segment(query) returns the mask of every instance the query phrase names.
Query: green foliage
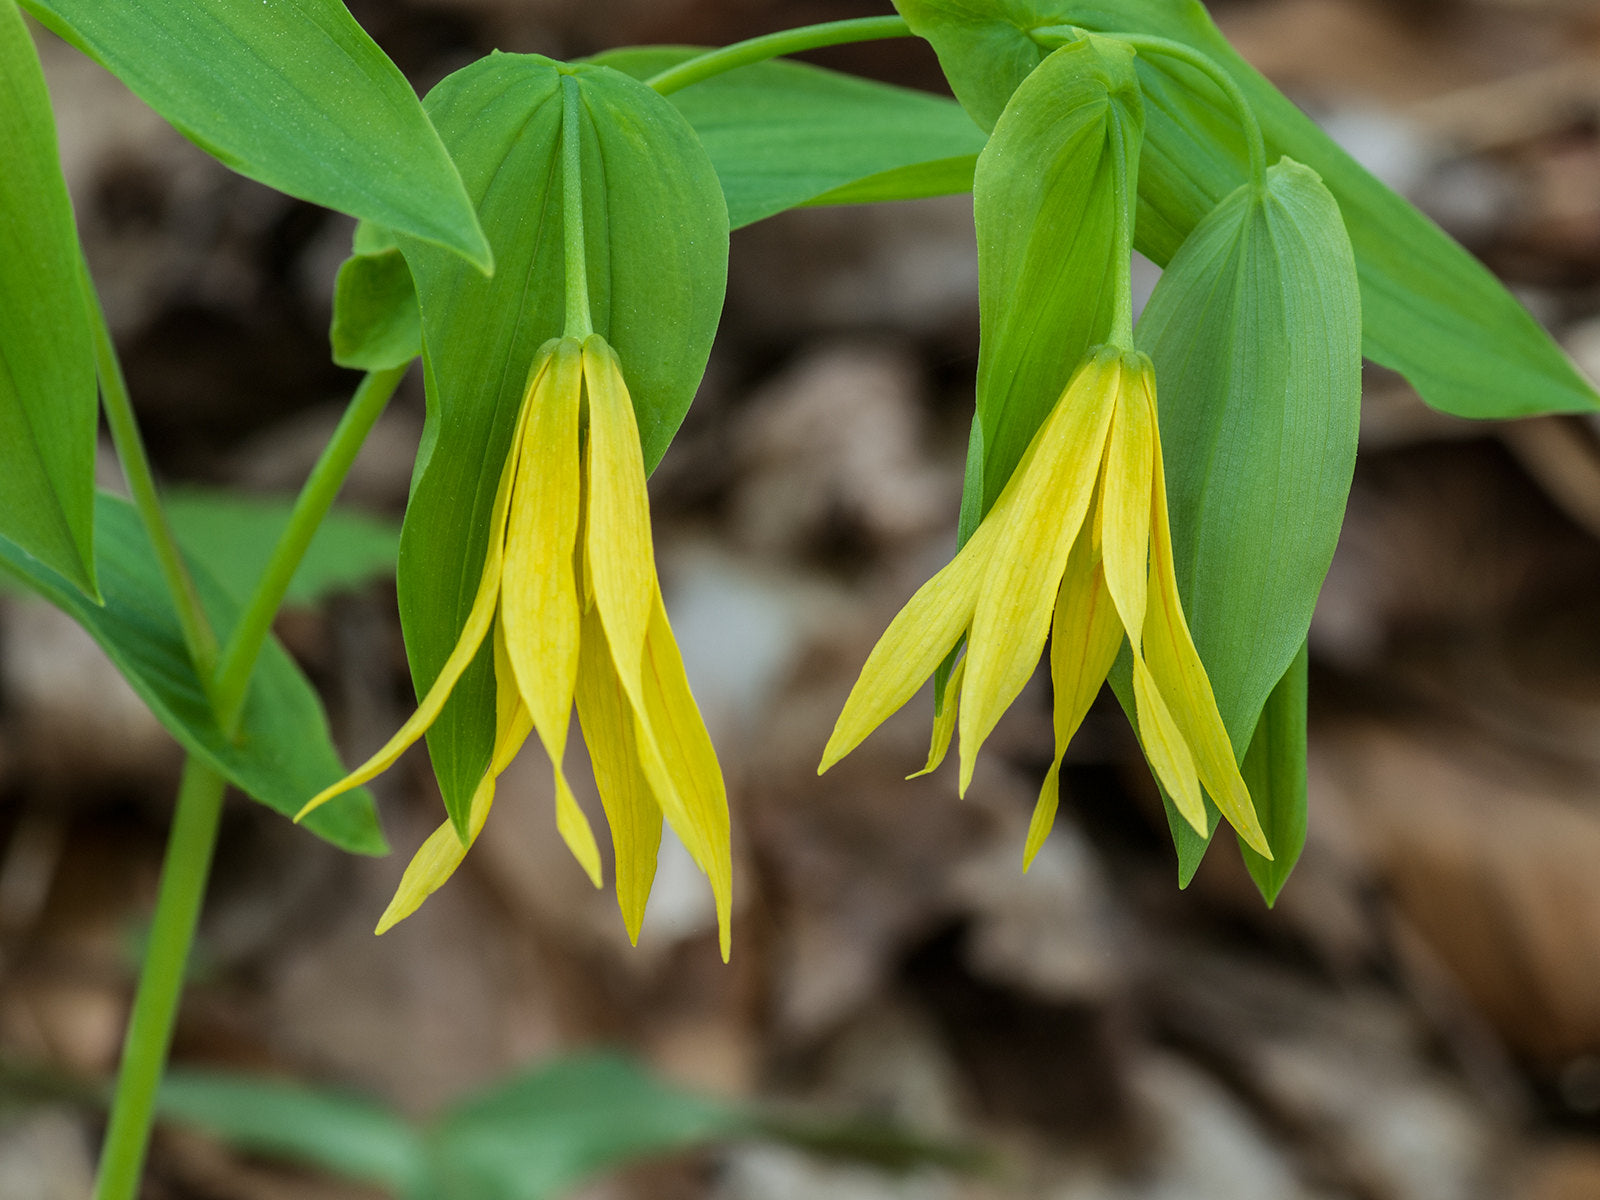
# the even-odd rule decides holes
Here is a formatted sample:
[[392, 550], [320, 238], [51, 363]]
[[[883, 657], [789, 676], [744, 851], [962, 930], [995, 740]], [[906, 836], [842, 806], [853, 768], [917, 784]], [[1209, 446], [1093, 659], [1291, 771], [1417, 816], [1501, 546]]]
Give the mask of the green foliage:
[[[801, 63], [772, 61], [744, 67], [673, 93], [669, 99], [695, 129], [721, 181], [733, 229], [805, 203], [852, 203], [914, 198], [965, 191], [971, 184], [970, 160], [983, 148], [985, 136], [959, 108], [947, 99], [861, 79]], [[691, 48], [648, 47], [608, 51], [592, 60], [644, 80], [702, 52]]]
[[[224, 589], [241, 604], [250, 597], [291, 517], [292, 499], [252, 496], [224, 490], [190, 487], [168, 492], [165, 507], [175, 535], [187, 554], [204, 566]], [[393, 575], [398, 552], [399, 528], [395, 523], [348, 509], [334, 509], [320, 526], [297, 569], [284, 600], [289, 605], [309, 605], [330, 594], [363, 586], [371, 580]]]
[[455, 169], [403, 76], [337, 0], [255, 3], [232, 0], [143, 0], [136, 4], [85, 0], [25, 0], [26, 7], [45, 25], [102, 64], [187, 137], [229, 167], [280, 191], [400, 230], [453, 250], [487, 270], [492, 259]]
[[[1195, 0], [991, 0], [978, 6], [963, 0], [897, 0], [911, 28], [932, 41], [957, 96], [980, 123], [989, 123], [1046, 53], [1029, 32], [1044, 27], [1075, 25], [1107, 33], [1141, 33], [1178, 40], [1209, 55], [1240, 85], [1260, 120], [1270, 155], [1287, 155], [1316, 171], [1339, 202], [1354, 250], [1361, 281], [1366, 356], [1405, 374], [1430, 406], [1467, 417], [1505, 417], [1557, 411], [1591, 411], [1600, 399], [1544, 331], [1489, 272], [1415, 208], [1371, 176], [1233, 50]], [[1192, 67], [1160, 56], [1141, 55], [1137, 69], [1145, 93], [1146, 143], [1142, 166], [1138, 249], [1163, 266], [1197, 223], [1245, 179], [1245, 144], [1217, 87]]]
[[0, 0], [0, 249], [0, 534], [28, 551], [80, 591], [93, 596], [96, 589], [92, 551], [93, 483], [97, 397], [90, 321], [81, 282], [77, 236], [58, 158], [54, 122], [34, 45], [14, 0]]
[[1269, 170], [1263, 193], [1243, 184], [1196, 228], [1164, 272], [1137, 328], [1137, 342], [1156, 365], [1160, 430], [1164, 445], [1175, 564], [1186, 615], [1232, 742], [1243, 752], [1266, 699], [1301, 647], [1339, 535], [1355, 463], [1360, 405], [1360, 305], [1353, 258], [1336, 203], [1312, 171], [1286, 160]]
[[342, 264], [336, 280], [330, 336], [333, 360], [342, 367], [366, 370], [381, 370], [401, 366], [421, 354], [421, 322], [413, 280], [403, 256], [396, 247], [374, 253], [355, 253]]
[[[542, 57], [495, 54], [447, 78], [428, 97], [425, 105], [455, 157], [494, 250], [498, 273], [488, 280], [453, 256], [402, 237], [422, 311], [429, 413], [398, 564], [401, 617], [419, 695], [429, 686], [454, 645], [482, 573], [490, 511], [530, 365], [543, 342], [562, 333], [565, 312], [561, 190], [562, 74], [571, 76], [578, 86], [588, 278], [594, 328], [617, 349], [635, 406], [647, 468], [654, 468], [680, 423], [704, 371], [726, 287], [727, 217], [717, 176], [686, 120], [664, 98], [626, 75], [598, 65], [564, 67]], [[429, 734], [430, 751], [448, 809], [460, 820], [488, 760], [495, 715], [487, 645]]]
[[[1186, 616], [1236, 753], [1251, 767], [1245, 777], [1276, 858], [1249, 855], [1252, 871], [1271, 902], [1287, 877], [1304, 839], [1304, 639], [1340, 530], [1354, 465], [1359, 422], [1360, 302], [1353, 258], [1336, 204], [1313, 172], [1286, 159], [1269, 170], [1261, 193], [1243, 184], [1198, 226], [1171, 261], [1141, 319], [1137, 339], [1156, 365], [1175, 562]], [[1191, 879], [1208, 845], [1163, 795], [1183, 885]], [[1113, 673], [1113, 686], [1134, 721], [1125, 662]], [[1208, 801], [1208, 825], [1214, 831], [1217, 817]], [[1295, 744], [1301, 747], [1298, 765], [1288, 759]]]
[[546, 1200], [563, 1194], [585, 1180], [632, 1161], [734, 1139], [763, 1138], [894, 1169], [939, 1164], [971, 1169], [984, 1161], [970, 1149], [930, 1141], [883, 1124], [852, 1121], [827, 1124], [778, 1117], [749, 1105], [717, 1101], [658, 1081], [625, 1056], [600, 1052], [561, 1058], [465, 1099], [432, 1122], [414, 1125], [370, 1100], [242, 1075], [191, 1071], [173, 1072], [161, 1089], [162, 1116], [206, 1132], [240, 1149], [313, 1166], [411, 1200]]
[[1268, 905], [1274, 904], [1303, 850], [1307, 829], [1307, 721], [1308, 651], [1304, 645], [1269, 697], [1241, 768], [1274, 858], [1265, 859], [1237, 838], [1246, 866]]
[[[296, 665], [275, 641], [268, 642], [252, 678], [238, 739], [230, 739], [218, 725], [205, 686], [196, 675], [151, 548], [132, 508], [125, 501], [102, 494], [96, 504], [95, 559], [104, 604], [91, 602], [67, 580], [8, 542], [0, 541], [0, 569], [72, 617], [97, 642], [156, 717], [184, 747], [253, 798], [286, 815], [293, 815], [309, 796], [343, 775], [318, 697]], [[354, 792], [326, 806], [305, 823], [308, 828], [333, 844], [355, 853], [376, 854], [387, 851], [367, 792]], [[201, 600], [215, 627], [225, 636], [238, 617], [238, 604], [200, 563], [193, 572]]]
[[1109, 337], [1117, 289], [1127, 270], [1126, 251], [1114, 236], [1119, 198], [1112, 158], [1119, 148], [1128, 164], [1137, 163], [1143, 120], [1131, 50], [1087, 38], [1054, 51], [1013, 95], [979, 159], [973, 188], [980, 275], [981, 342], [977, 386], [978, 447], [981, 457], [982, 515], [999, 495], [1037, 428], [1059, 397], [1087, 350]]

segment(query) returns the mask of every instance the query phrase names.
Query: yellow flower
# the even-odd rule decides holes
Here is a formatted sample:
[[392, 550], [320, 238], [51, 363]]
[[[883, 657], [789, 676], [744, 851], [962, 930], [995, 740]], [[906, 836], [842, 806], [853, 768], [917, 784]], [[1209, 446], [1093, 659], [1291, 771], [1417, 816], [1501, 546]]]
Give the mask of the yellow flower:
[[1207, 828], [1201, 787], [1254, 850], [1271, 856], [1181, 609], [1175, 577], [1156, 411], [1154, 371], [1146, 355], [1103, 346], [1090, 352], [1037, 432], [989, 514], [955, 558], [916, 593], [892, 622], [865, 663], [825, 750], [819, 773], [833, 765], [911, 697], [964, 635], [967, 649], [951, 676], [924, 774], [943, 760], [960, 710], [960, 790], [965, 794], [979, 748], [1029, 678], [1050, 635], [1056, 756], [1045, 780], [1028, 834], [1024, 865], [1031, 863], [1055, 819], [1062, 756], [1112, 666], [1126, 634], [1131, 646], [1136, 707], [1145, 756], [1181, 813], [1203, 835]]
[[489, 543], [479, 587], [460, 638], [416, 712], [374, 757], [308, 803], [298, 817], [385, 770], [430, 727], [487, 636], [493, 636], [497, 717], [492, 760], [472, 799], [465, 843], [448, 820], [418, 850], [377, 930], [383, 932], [416, 909], [456, 868], [488, 818], [497, 780], [532, 731], [537, 733], [553, 765], [558, 829], [596, 886], [602, 881], [599, 852], [589, 822], [573, 797], [562, 767], [570, 716], [575, 703], [615, 848], [617, 897], [631, 939], [636, 941], [653, 879], [663, 815], [712, 882], [724, 960], [730, 949], [731, 863], [728, 807], [721, 770], [694, 700], [664, 608], [654, 563], [643, 459], [634, 411], [616, 355], [600, 336], [582, 340], [567, 338], [546, 344], [532, 369], [493, 507]]

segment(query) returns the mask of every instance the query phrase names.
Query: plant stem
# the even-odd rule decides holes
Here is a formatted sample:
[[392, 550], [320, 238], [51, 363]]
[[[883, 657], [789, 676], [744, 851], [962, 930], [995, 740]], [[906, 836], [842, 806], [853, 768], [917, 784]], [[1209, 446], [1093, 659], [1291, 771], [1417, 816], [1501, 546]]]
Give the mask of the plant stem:
[[289, 519], [250, 600], [222, 651], [214, 692], [219, 723], [230, 736], [235, 732], [253, 669], [293, 577], [311, 541], [331, 507], [362, 445], [404, 376], [407, 366], [369, 373], [360, 384], [335, 431], [299, 493]]
[[580, 86], [572, 75], [564, 75], [561, 80], [563, 105], [562, 152], [563, 212], [563, 232], [566, 306], [564, 337], [583, 339], [594, 333], [589, 299], [582, 171], [581, 118], [582, 100]]
[[1109, 343], [1125, 351], [1133, 349], [1132, 288], [1132, 266], [1134, 217], [1137, 196], [1135, 178], [1137, 162], [1130, 162], [1126, 140], [1113, 124], [1110, 134], [1114, 187], [1113, 262], [1117, 277], [1114, 283], [1114, 305]]
[[216, 771], [192, 757], [185, 766], [165, 858], [147, 952], [129, 1024], [96, 1185], [95, 1200], [135, 1200], [138, 1194], [158, 1088], [170, 1042], [189, 952], [205, 892], [222, 808], [225, 781]]
[[1183, 43], [1150, 35], [1117, 33], [1110, 35], [1140, 50], [1171, 57], [1190, 65], [1204, 74], [1225, 94], [1234, 110], [1246, 143], [1251, 181], [1259, 189], [1265, 185], [1266, 159], [1263, 135], [1258, 120], [1243, 91], [1230, 73], [1208, 55]]
[[[128, 1028], [94, 1200], [136, 1200], [156, 1105], [156, 1097], [177, 1014], [185, 972], [212, 861], [225, 786], [222, 776], [192, 757], [186, 763], [164, 861], [149, 947]], [[404, 375], [406, 367], [371, 373], [364, 379], [297, 498], [289, 520], [241, 618], [230, 635], [214, 678], [208, 678], [217, 719], [230, 736], [237, 727], [255, 664], [292, 577], [317, 529], [334, 501], [362, 444]]]
[[105, 317], [86, 265], [80, 259], [80, 269], [92, 321], [97, 367], [107, 424], [135, 506], [157, 558], [197, 675], [209, 687], [217, 664], [218, 641], [198, 597], [198, 593], [161, 506], [146, 450], [137, 424], [123, 373]]
[[911, 36], [911, 31], [902, 17], [884, 16], [830, 22], [791, 29], [739, 42], [690, 59], [656, 75], [645, 82], [661, 94], [666, 95], [730, 70], [786, 55], [829, 46]]
[[[1183, 62], [1204, 74], [1224, 93], [1234, 111], [1246, 144], [1251, 181], [1259, 191], [1265, 184], [1266, 161], [1263, 135], [1258, 120], [1243, 91], [1230, 73], [1204, 52], [1180, 42], [1152, 35], [1095, 30], [1100, 35], [1125, 43], [1138, 51], [1170, 57]], [[1042, 26], [1029, 32], [1033, 40], [1042, 45], [1057, 45], [1083, 37], [1086, 31], [1079, 26]]]

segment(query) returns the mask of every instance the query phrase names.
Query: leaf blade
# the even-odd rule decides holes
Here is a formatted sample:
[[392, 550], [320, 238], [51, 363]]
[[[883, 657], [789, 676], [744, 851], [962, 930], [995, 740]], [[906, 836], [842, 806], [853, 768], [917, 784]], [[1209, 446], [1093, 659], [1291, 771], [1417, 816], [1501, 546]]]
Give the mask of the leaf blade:
[[232, 169], [291, 195], [389, 226], [449, 248], [487, 270], [493, 259], [449, 157], [404, 77], [337, 0], [301, 0], [257, 4], [215, 0], [146, 0], [136, 5], [84, 0], [24, 0], [40, 22], [106, 67], [190, 140]]
[[0, 161], [6, 165], [0, 172], [0, 532], [91, 596], [96, 590], [93, 557], [93, 485], [97, 398], [91, 327], [84, 295], [76, 230], [58, 156], [55, 127], [44, 79], [31, 38], [14, 0], [0, 0]]
[[[343, 775], [320, 704], [308, 681], [274, 638], [264, 648], [246, 698], [238, 738], [229, 738], [217, 724], [205, 689], [194, 670], [157, 563], [133, 508], [124, 501], [102, 493], [97, 499], [95, 548], [103, 605], [88, 600], [63, 578], [6, 540], [0, 540], [0, 573], [5, 573], [72, 617], [100, 646], [161, 723], [183, 745], [251, 797], [291, 817], [309, 796]], [[306, 822], [308, 828], [333, 844], [354, 853], [381, 854], [387, 852], [368, 794], [360, 791], [328, 805]], [[200, 599], [223, 637], [239, 617], [239, 605], [200, 563], [191, 564]]]

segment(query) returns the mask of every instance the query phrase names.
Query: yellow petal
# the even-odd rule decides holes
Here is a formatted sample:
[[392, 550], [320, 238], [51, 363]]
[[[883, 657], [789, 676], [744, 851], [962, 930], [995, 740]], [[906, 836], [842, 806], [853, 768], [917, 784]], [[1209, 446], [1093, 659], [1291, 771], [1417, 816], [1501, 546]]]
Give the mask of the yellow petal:
[[957, 721], [960, 686], [965, 673], [966, 660], [964, 656], [955, 665], [946, 683], [943, 709], [935, 713], [928, 758], [922, 769], [905, 778], [909, 780], [930, 774], [940, 766], [946, 755]]
[[1140, 652], [1147, 600], [1148, 561], [1156, 432], [1149, 362], [1143, 355], [1129, 356], [1119, 374], [1119, 393], [1107, 451], [1100, 512], [1102, 550], [1106, 583], [1135, 653]]
[[1023, 865], [1024, 874], [1028, 871], [1052, 828], [1059, 804], [1059, 773], [1060, 761], [1059, 756], [1046, 773], [1030, 822], [1025, 841]]
[[1155, 482], [1152, 518], [1149, 592], [1152, 600], [1144, 631], [1145, 652], [1151, 675], [1170, 709], [1174, 724], [1191, 750], [1198, 776], [1220, 811], [1251, 848], [1270, 860], [1272, 855], [1238, 766], [1205, 669], [1195, 648], [1181, 606], [1175, 574], [1160, 443], [1155, 446]]
[[584, 553], [587, 578], [621, 677], [634, 704], [639, 703], [642, 654], [657, 585], [644, 466], [634, 411], [616, 356], [600, 336], [591, 336], [583, 345], [583, 367], [589, 402], [585, 512]]
[[374, 934], [381, 935], [412, 913], [454, 873], [482, 829], [494, 799], [496, 779], [492, 771], [486, 773], [476, 789], [471, 803], [467, 841], [463, 843], [451, 821], [447, 820], [429, 836], [408, 865], [395, 894], [377, 924]]
[[1052, 623], [1050, 659], [1054, 694], [1053, 717], [1055, 741], [1054, 759], [1046, 775], [1024, 848], [1024, 871], [1029, 867], [1052, 827], [1058, 801], [1059, 771], [1066, 749], [1084, 719], [1115, 660], [1122, 641], [1123, 629], [1105, 581], [1103, 565], [1097, 557], [1092, 527], [1084, 529], [1075, 543], [1064, 573]]
[[530, 395], [522, 449], [509, 509], [501, 600], [501, 621], [507, 654], [523, 701], [551, 761], [556, 792], [557, 826], [578, 860], [598, 887], [600, 880], [599, 854], [591, 828], [572, 794], [562, 767], [576, 682], [579, 644], [580, 612], [574, 566], [580, 502], [579, 457], [579, 413], [582, 391], [581, 347], [576, 341], [563, 340], [552, 350], [552, 368]]
[[722, 956], [726, 962], [730, 954], [732, 882], [730, 826], [725, 784], [714, 750], [690, 688], [659, 592], [654, 599], [643, 659], [643, 706], [634, 712], [641, 768], [665, 817], [709, 879], [715, 899]]
[[980, 746], [1033, 673], [1043, 649], [1066, 560], [1087, 513], [1097, 479], [1115, 403], [1119, 356], [1102, 348], [1086, 359], [1033, 439], [1021, 465], [1015, 471], [983, 524], [994, 526], [994, 546], [975, 607], [968, 643], [968, 667], [961, 692], [960, 791], [965, 794]]
[[1133, 660], [1133, 678], [1139, 729], [1145, 755], [1178, 811], [1202, 837], [1209, 835], [1209, 828], [1193, 757], [1142, 657], [1136, 655]]
[[532, 729], [531, 715], [523, 702], [506, 645], [503, 623], [496, 622], [493, 642], [496, 689], [496, 738], [489, 771], [497, 776], [505, 770], [521, 748]]
[[[869, 655], [835, 725], [817, 770], [820, 775], [850, 752], [921, 687], [968, 628], [995, 540], [993, 527], [982, 525], [951, 561], [920, 588], [895, 617]], [[946, 706], [954, 704], [956, 697], [947, 690]]]
[[[500, 592], [508, 516], [529, 406], [525, 401], [520, 411], [492, 509], [488, 547], [477, 593], [458, 641], [416, 711], [378, 752], [338, 783], [318, 794], [297, 813], [294, 819], [300, 821], [326, 801], [369, 780], [389, 767], [405, 749], [418, 740], [438, 717], [460, 677], [472, 663], [493, 621]], [[529, 392], [538, 391], [550, 370], [548, 358], [530, 373]]]
[[578, 715], [611, 832], [615, 858], [617, 898], [631, 942], [636, 944], [656, 870], [663, 816], [640, 766], [633, 711], [614, 666], [602, 622], [593, 609], [584, 616], [576, 696]]
[[381, 917], [375, 932], [379, 936], [410, 915], [453, 874], [482, 830], [495, 796], [497, 777], [512, 760], [532, 726], [511, 675], [500, 628], [497, 623], [494, 636], [497, 699], [496, 738], [491, 764], [475, 791], [469, 809], [467, 829], [464, 838], [449, 819], [430, 836], [408, 865], [395, 895]]

